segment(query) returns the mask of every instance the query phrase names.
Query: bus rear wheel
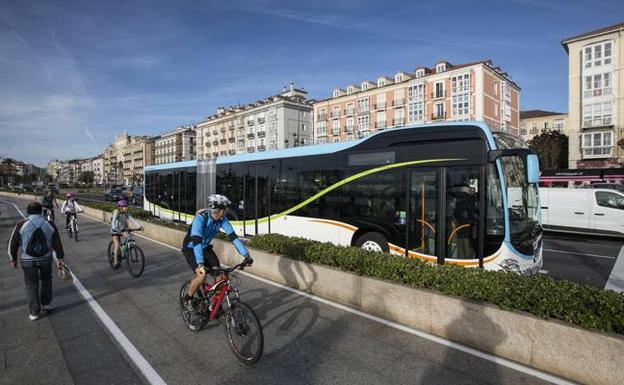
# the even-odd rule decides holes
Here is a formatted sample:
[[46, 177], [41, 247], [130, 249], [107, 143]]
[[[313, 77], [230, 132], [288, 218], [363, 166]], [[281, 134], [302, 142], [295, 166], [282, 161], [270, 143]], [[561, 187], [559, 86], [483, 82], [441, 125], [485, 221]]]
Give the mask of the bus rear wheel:
[[376, 232], [368, 232], [359, 237], [356, 242], [355, 246], [363, 249], [368, 251], [381, 252], [389, 252], [389, 248], [388, 243], [386, 238], [383, 234]]

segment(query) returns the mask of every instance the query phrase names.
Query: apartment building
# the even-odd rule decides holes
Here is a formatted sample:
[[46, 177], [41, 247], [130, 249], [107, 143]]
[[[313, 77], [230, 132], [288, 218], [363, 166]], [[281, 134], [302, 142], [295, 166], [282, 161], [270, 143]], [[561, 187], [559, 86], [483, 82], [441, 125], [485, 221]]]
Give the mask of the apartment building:
[[155, 139], [155, 164], [162, 164], [166, 163], [190, 160], [196, 160], [196, 136], [195, 125], [178, 127], [174, 130], [160, 136]]
[[93, 172], [94, 179], [92, 180], [96, 184], [103, 184], [103, 178], [104, 162], [103, 155], [97, 156], [99, 157], [88, 158], [81, 161], [81, 169], [82, 173], [89, 172]]
[[289, 87], [285, 87], [281, 93], [249, 104], [217, 109], [217, 112], [196, 125], [197, 133], [197, 159], [208, 159], [222, 156], [285, 148], [306, 145], [312, 142], [313, 107], [311, 101], [306, 100], [307, 92], [302, 89], [298, 89], [291, 83]]
[[568, 54], [569, 104], [569, 168], [597, 168], [624, 167], [624, 46], [624, 22], [565, 39], [561, 43]]
[[520, 111], [520, 136], [523, 140], [527, 141], [531, 140], [534, 136], [541, 134], [543, 130], [557, 130], [567, 135], [568, 135], [567, 130], [568, 126], [567, 122], [568, 118], [567, 114], [563, 113], [539, 110]]
[[116, 137], [114, 142], [105, 149], [103, 156], [104, 184], [118, 184], [133, 185], [142, 184], [144, 166], [154, 164], [154, 149], [155, 139], [147, 136], [130, 136], [126, 131]]
[[369, 135], [376, 131], [411, 124], [420, 124], [444, 121], [480, 120], [486, 122], [494, 131], [502, 131], [517, 135], [519, 130], [519, 99], [520, 87], [510, 79], [509, 75], [489, 61], [483, 61], [458, 65], [453, 65], [445, 61], [438, 61], [433, 68], [419, 67], [410, 73], [399, 71], [393, 77], [379, 76], [375, 82], [368, 80], [342, 88], [335, 88], [331, 97], [314, 103], [315, 126], [314, 131], [314, 141], [320, 143], [350, 140]]

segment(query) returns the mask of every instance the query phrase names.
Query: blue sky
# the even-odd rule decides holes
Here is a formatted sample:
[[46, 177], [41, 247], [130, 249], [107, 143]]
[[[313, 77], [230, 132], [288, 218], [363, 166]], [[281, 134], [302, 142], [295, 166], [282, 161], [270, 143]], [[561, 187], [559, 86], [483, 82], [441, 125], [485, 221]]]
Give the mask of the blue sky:
[[567, 54], [560, 44], [561, 39], [623, 21], [624, 2], [616, 0], [588, 1], [534, 0], [467, 1], [452, 0], [426, 1], [233, 1], [38, 1], [0, 0], [0, 157], [9, 156], [43, 166], [52, 158], [66, 159], [99, 155], [116, 134], [126, 129], [131, 134], [156, 135], [180, 125], [194, 123], [215, 112], [216, 107], [250, 102], [277, 93], [291, 81], [309, 91], [310, 98], [327, 98], [335, 86], [344, 86], [400, 70], [411, 71], [418, 65], [432, 66], [440, 58], [456, 64], [491, 58], [521, 86], [521, 109], [567, 110]]

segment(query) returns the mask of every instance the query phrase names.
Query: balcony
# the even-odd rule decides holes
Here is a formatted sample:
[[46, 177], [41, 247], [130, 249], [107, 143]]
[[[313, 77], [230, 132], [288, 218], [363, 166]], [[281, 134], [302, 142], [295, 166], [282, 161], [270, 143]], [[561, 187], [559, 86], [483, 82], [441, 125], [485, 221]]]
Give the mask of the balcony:
[[223, 138], [219, 140], [220, 144], [224, 144], [228, 141], [224, 138]]
[[346, 117], [347, 116], [353, 116], [355, 111], [353, 108], [347, 108], [344, 113]]
[[205, 136], [207, 137], [211, 137], [209, 136], [211, 135], [209, 131], [206, 131], [206, 132]]
[[367, 106], [364, 107], [359, 109], [358, 111], [358, 115], [364, 115], [369, 114], [370, 110], [371, 109]]
[[218, 157], [219, 155], [219, 153], [215, 151], [216, 152], [212, 152], [212, 156], [214, 157]]
[[379, 129], [380, 128], [386, 128], [387, 126], [387, 122], [385, 121], [378, 121], [375, 123], [375, 127]]
[[583, 122], [583, 128], [609, 127], [613, 126], [613, 121], [611, 116], [606, 116], [602, 117], [596, 117], [592, 119], [584, 119]]
[[263, 124], [265, 123], [265, 119], [264, 117], [260, 117], [257, 119], [259, 124]]
[[233, 143], [235, 142], [235, 137], [231, 136], [229, 137], [228, 138], [228, 142]]
[[248, 126], [252, 126], [254, 125], [254, 121], [252, 120], [247, 120], [247, 124]]
[[234, 131], [234, 127], [235, 128], [233, 124], [229, 124], [231, 125], [227, 125], [229, 126], [227, 127], [229, 131]]
[[350, 133], [352, 133], [354, 130], [354, 126], [345, 126], [345, 132]]
[[340, 130], [338, 129], [333, 129], [332, 131], [332, 135], [340, 135]]
[[397, 118], [399, 119], [394, 119], [392, 120], [393, 124], [393, 126], [403, 126], [405, 123], [405, 118]]
[[326, 130], [322, 130], [324, 131], [318, 131], [317, 136], [318, 137], [326, 137], [327, 135], [327, 134]]
[[405, 99], [404, 98], [400, 98], [398, 99], [394, 99], [392, 103], [392, 106], [395, 107], [403, 107], [405, 103]]
[[382, 110], [387, 108], [387, 104], [386, 102], [383, 102], [375, 104], [375, 109], [378, 110]]
[[340, 111], [336, 111], [338, 112], [332, 112], [331, 115], [332, 118], [339, 118], [340, 116]]
[[446, 112], [440, 113], [442, 114], [435, 113], [431, 115], [431, 120], [433, 121], [444, 120], [448, 117], [447, 116]]
[[328, 115], [326, 114], [320, 114], [318, 115], [317, 116], [317, 121], [324, 121], [328, 119]]
[[433, 99], [437, 99], [444, 98], [448, 95], [447, 94], [446, 90], [440, 90], [442, 91], [432, 92], [431, 94], [431, 98]]
[[259, 138], [262, 138], [266, 136], [266, 131], [262, 130], [264, 131], [258, 131], [257, 134]]
[[221, 126], [220, 128], [220, 132], [223, 133], [227, 132], [226, 131], [226, 127], [225, 126]]
[[212, 132], [213, 135], [218, 135], [219, 131], [216, 129], [215, 128]]
[[247, 136], [248, 139], [254, 139], [255, 135], [254, 133], [248, 133]]
[[258, 145], [257, 149], [259, 150], [257, 151], [265, 151], [266, 149], [265, 145]]
[[210, 146], [211, 148], [211, 143], [209, 142], [207, 142], [206, 141], [205, 146], [209, 148]]
[[212, 141], [212, 144], [216, 146], [217, 145], [219, 144], [219, 141], [215, 139], [215, 140]]
[[256, 152], [255, 151], [254, 147], [247, 147], [247, 152], [250, 153]]
[[236, 151], [234, 150], [228, 150], [228, 154], [231, 155], [235, 155], [236, 153]]

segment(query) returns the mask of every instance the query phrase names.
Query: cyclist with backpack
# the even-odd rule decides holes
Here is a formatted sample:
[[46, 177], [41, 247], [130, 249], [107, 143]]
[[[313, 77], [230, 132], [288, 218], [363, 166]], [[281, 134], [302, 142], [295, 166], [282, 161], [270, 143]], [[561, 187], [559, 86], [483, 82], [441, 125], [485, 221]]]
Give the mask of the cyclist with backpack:
[[66, 195], [67, 200], [62, 204], [61, 211], [63, 213], [66, 215], [66, 220], [65, 227], [67, 231], [69, 229], [70, 219], [73, 215], [75, 218], [78, 212], [85, 212], [78, 204], [75, 200], [75, 196], [76, 194], [72, 192], [68, 192]]
[[16, 225], [9, 240], [9, 257], [13, 267], [17, 268], [18, 259], [24, 273], [30, 312], [29, 317], [31, 321], [38, 320], [41, 309], [47, 312], [51, 311], [55, 308], [51, 305], [52, 297], [52, 253], [56, 251], [57, 265], [59, 269], [64, 268], [64, 253], [59, 234], [55, 224], [45, 220], [42, 215], [42, 205], [38, 202], [31, 202], [27, 207], [28, 217]]
[[52, 190], [47, 190], [42, 198], [41, 202], [41, 206], [42, 206], [44, 210], [43, 213], [44, 218], [46, 216], [46, 212], [49, 211], [51, 212], [52, 222], [54, 222], [55, 216], [54, 210], [54, 206], [56, 206], [56, 208], [59, 208], [59, 205], [56, 199], [56, 197]]
[[125, 230], [135, 228], [143, 228], [132, 216], [128, 211], [128, 200], [122, 199], [117, 202], [117, 208], [113, 213], [111, 221], [111, 232], [114, 248], [113, 254], [114, 262], [113, 268], [117, 269], [120, 265], [119, 258], [120, 251], [121, 237]]
[[196, 291], [205, 280], [207, 271], [204, 265], [208, 265], [209, 272], [214, 275], [220, 268], [219, 260], [212, 247], [211, 242], [214, 236], [221, 230], [225, 233], [249, 266], [254, 262], [248, 251], [236, 234], [229, 221], [226, 217], [226, 213], [231, 204], [228, 198], [219, 194], [210, 194], [208, 198], [208, 209], [199, 210], [189, 228], [183, 242], [182, 251], [189, 265], [195, 274], [190, 283], [188, 291], [184, 299], [184, 306], [191, 311], [193, 307], [192, 298]]

